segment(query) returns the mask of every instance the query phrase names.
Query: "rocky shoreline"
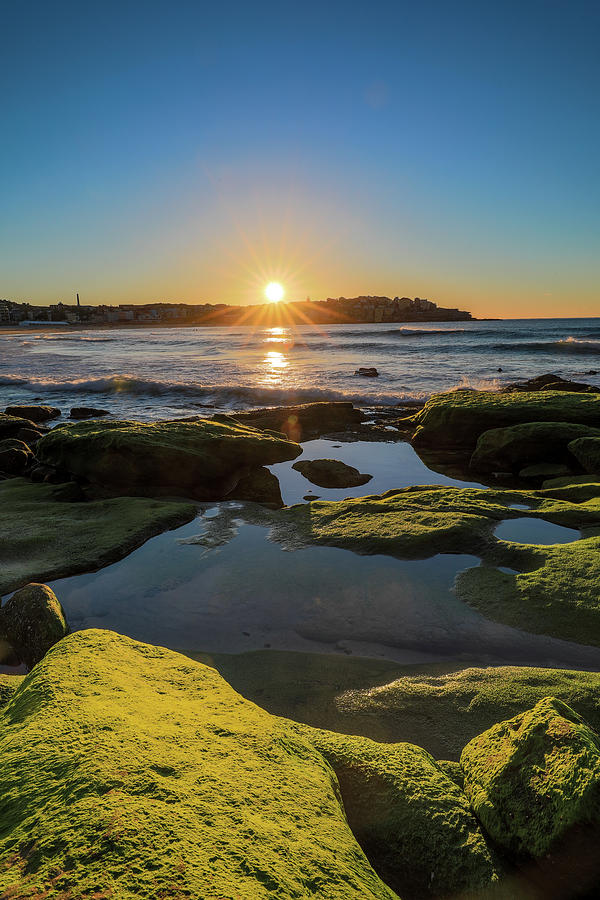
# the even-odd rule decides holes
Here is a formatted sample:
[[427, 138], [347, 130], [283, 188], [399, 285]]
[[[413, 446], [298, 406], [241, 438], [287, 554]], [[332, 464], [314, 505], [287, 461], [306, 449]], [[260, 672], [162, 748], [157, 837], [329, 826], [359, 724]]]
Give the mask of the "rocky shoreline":
[[[1, 594], [16, 591], [0, 608], [0, 634], [6, 652], [31, 670], [27, 676], [1, 676], [3, 783], [12, 826], [0, 836], [5, 866], [0, 873], [0, 894], [23, 899], [52, 890], [63, 896], [127, 896], [132, 871], [136, 870], [136, 896], [292, 896], [417, 898], [457, 896], [576, 897], [600, 890], [600, 870], [585, 852], [600, 830], [600, 674], [510, 667], [408, 676], [340, 693], [335, 722], [342, 734], [316, 727], [292, 704], [282, 705], [283, 686], [273, 685], [263, 704], [260, 683], [238, 686], [261, 706], [239, 696], [211, 667], [107, 631], [87, 630], [71, 635], [59, 599], [42, 583], [62, 574], [89, 571], [121, 558], [152, 535], [194, 518], [198, 502], [243, 499], [245, 519], [269, 525], [272, 538], [290, 547], [325, 545], [367, 554], [424, 560], [440, 552], [477, 555], [484, 564], [464, 571], [456, 581], [457, 596], [489, 618], [532, 632], [600, 647], [600, 391], [548, 375], [497, 392], [462, 390], [433, 396], [420, 408], [359, 411], [348, 403], [323, 403], [143, 424], [94, 413], [56, 424], [62, 410], [47, 406], [10, 408], [0, 416]], [[408, 440], [430, 467], [489, 485], [479, 488], [421, 485], [343, 500], [317, 500], [284, 508], [278, 481], [268, 467], [300, 456], [301, 442], [325, 435], [343, 440]], [[575, 529], [573, 542], [546, 546], [503, 540], [494, 535], [499, 523], [516, 518], [545, 521]], [[319, 459], [293, 464], [313, 484], [365, 485], [370, 476], [335, 460]], [[40, 814], [40, 797], [50, 798]]]

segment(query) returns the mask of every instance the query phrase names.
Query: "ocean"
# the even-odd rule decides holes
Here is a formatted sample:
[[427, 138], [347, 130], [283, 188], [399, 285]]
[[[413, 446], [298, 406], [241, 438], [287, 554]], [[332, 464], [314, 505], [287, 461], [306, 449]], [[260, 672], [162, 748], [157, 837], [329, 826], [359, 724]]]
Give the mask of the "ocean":
[[[511, 320], [450, 323], [364, 324], [301, 328], [203, 327], [80, 329], [61, 327], [45, 331], [29, 330], [0, 334], [0, 404], [42, 402], [59, 406], [67, 413], [70, 406], [89, 405], [103, 407], [118, 416], [145, 420], [298, 402], [325, 400], [350, 400], [359, 406], [392, 405], [423, 400], [433, 393], [459, 387], [490, 388], [549, 372], [600, 386], [600, 318], [577, 319]], [[372, 365], [380, 371], [377, 379], [354, 376], [355, 369]]]

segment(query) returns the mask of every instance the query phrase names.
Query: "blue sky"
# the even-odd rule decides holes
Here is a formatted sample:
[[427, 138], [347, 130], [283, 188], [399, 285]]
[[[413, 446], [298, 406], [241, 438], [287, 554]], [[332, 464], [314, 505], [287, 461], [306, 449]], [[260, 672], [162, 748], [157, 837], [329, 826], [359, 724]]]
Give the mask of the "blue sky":
[[600, 314], [599, 271], [600, 5], [580, 2], [524, 2], [520, 3], [342, 3], [34, 3], [5, 9], [0, 37], [2, 139], [0, 143], [0, 296], [43, 303], [69, 299], [77, 289], [88, 302], [142, 302], [154, 300], [260, 302], [264, 280], [281, 279], [291, 298], [378, 293], [427, 296], [445, 305], [461, 305], [481, 315]]

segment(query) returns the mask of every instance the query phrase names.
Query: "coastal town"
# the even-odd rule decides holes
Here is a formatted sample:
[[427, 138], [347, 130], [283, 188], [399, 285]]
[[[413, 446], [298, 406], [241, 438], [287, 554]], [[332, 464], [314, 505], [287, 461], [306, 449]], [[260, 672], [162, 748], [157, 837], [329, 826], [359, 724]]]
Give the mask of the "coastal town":
[[85, 305], [77, 294], [74, 304], [59, 302], [46, 306], [0, 299], [0, 326], [73, 325], [165, 324], [170, 325], [229, 325], [282, 323], [293, 324], [338, 324], [431, 321], [464, 321], [473, 318], [469, 312], [455, 308], [444, 308], [427, 299], [402, 297], [368, 296], [329, 298], [323, 301], [309, 300], [250, 306], [238, 306], [223, 304], [194, 304], [159, 302], [145, 304]]

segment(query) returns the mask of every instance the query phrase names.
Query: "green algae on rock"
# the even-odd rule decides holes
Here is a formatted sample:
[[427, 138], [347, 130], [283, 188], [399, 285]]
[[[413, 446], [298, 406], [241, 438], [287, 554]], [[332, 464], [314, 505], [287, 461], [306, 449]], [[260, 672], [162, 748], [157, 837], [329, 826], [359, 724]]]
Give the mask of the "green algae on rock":
[[424, 447], [445, 448], [463, 456], [470, 455], [474, 450], [479, 436], [490, 429], [503, 428], [523, 423], [540, 422], [570, 422], [600, 428], [600, 394], [572, 393], [557, 391], [514, 393], [500, 393], [465, 390], [433, 395], [417, 414], [411, 418], [411, 423], [417, 427], [412, 441], [416, 448]]
[[577, 460], [586, 473], [594, 473], [600, 475], [600, 436], [596, 437], [588, 436], [574, 439], [569, 445], [569, 451]]
[[[551, 695], [563, 700], [587, 720], [595, 730], [600, 731], [600, 673], [524, 666], [473, 667], [437, 674], [429, 671], [430, 667], [421, 666], [421, 672], [415, 671], [418, 667], [406, 667], [408, 673], [384, 684], [374, 682], [372, 686], [339, 691], [331, 703], [336, 729], [367, 735], [382, 741], [409, 741], [425, 748], [437, 758], [457, 761], [464, 746], [473, 738], [499, 721], [524, 712], [546, 696]], [[290, 707], [289, 714], [297, 711]]]
[[34, 425], [30, 420], [23, 418], [0, 413], [0, 440], [7, 439], [19, 439], [19, 433], [23, 431], [34, 431]]
[[480, 435], [470, 461], [470, 468], [476, 471], [488, 472], [509, 470], [515, 472], [528, 466], [543, 464], [573, 464], [575, 461], [569, 451], [569, 443], [579, 438], [593, 436], [600, 437], [600, 430], [583, 425], [567, 422], [527, 422], [507, 427], [490, 429]]
[[408, 743], [381, 744], [367, 738], [344, 735], [298, 726], [301, 732], [331, 765], [338, 779], [345, 811], [351, 828], [372, 864], [390, 887], [406, 900], [434, 896], [454, 896], [466, 891], [484, 890], [497, 879], [498, 865], [463, 792], [431, 755], [421, 748]]
[[23, 681], [0, 715], [0, 790], [4, 799], [0, 847], [0, 894], [19, 900], [51, 893], [56, 896], [113, 896], [122, 899], [168, 897], [233, 897], [254, 900], [271, 897], [376, 898], [391, 900], [397, 895], [378, 878], [348, 826], [332, 769], [306, 736], [237, 695], [214, 670], [171, 651], [142, 644], [113, 633], [93, 630], [75, 633], [57, 644]]
[[519, 553], [530, 553], [535, 568], [514, 575], [489, 566], [470, 568], [459, 574], [454, 587], [459, 598], [492, 619], [524, 630], [600, 647], [600, 536], [593, 536], [568, 543], [541, 547], [536, 545], [519, 545]]
[[53, 591], [46, 584], [30, 583], [16, 592], [0, 607], [0, 634], [14, 649], [19, 659], [30, 669], [41, 660], [49, 649], [69, 632], [65, 614], [59, 601]]
[[363, 485], [372, 479], [372, 475], [360, 473], [357, 469], [340, 461], [332, 459], [318, 459], [314, 460], [300, 460], [293, 464], [292, 468], [298, 471], [308, 480], [315, 485], [326, 488], [348, 488]]
[[127, 495], [176, 495], [208, 500], [224, 498], [234, 489], [242, 477], [258, 467], [293, 459], [301, 453], [301, 448], [280, 434], [264, 432], [226, 420], [198, 419], [149, 423], [95, 420], [62, 425], [43, 437], [38, 443], [36, 453], [39, 460], [115, 493]]
[[62, 486], [32, 483], [22, 478], [14, 478], [0, 483], [0, 595], [16, 589], [31, 581], [45, 581], [98, 568], [122, 558], [150, 537], [191, 520], [196, 513], [195, 504], [142, 498], [121, 498], [79, 503], [64, 503], [57, 501], [56, 496]]
[[531, 709], [509, 720], [495, 725], [469, 743], [463, 750], [460, 761], [464, 774], [464, 788], [474, 811], [493, 840], [512, 854], [539, 858], [556, 848], [557, 844], [574, 826], [600, 825], [600, 737], [568, 705], [550, 696], [543, 699]]

